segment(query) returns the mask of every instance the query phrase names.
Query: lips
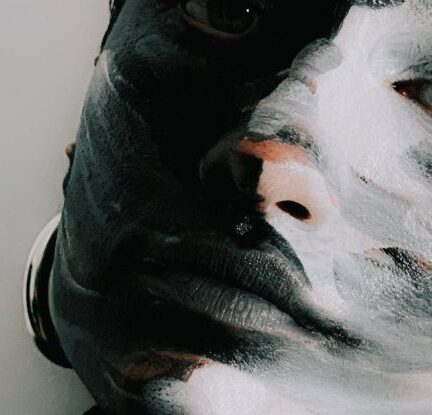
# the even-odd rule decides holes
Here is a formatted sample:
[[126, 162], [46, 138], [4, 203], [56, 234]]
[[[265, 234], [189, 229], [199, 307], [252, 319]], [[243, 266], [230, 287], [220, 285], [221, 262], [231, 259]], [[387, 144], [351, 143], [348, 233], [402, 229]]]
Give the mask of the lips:
[[292, 338], [293, 336], [316, 335], [324, 336], [352, 346], [358, 346], [362, 340], [340, 318], [319, 306], [314, 299], [312, 288], [301, 264], [289, 246], [276, 246], [271, 242], [261, 243], [257, 249], [240, 248], [232, 241], [211, 236], [195, 235], [180, 237], [147, 234], [125, 238], [115, 251], [115, 257], [123, 264], [127, 262], [134, 276], [148, 293], [186, 309], [206, 316], [213, 320], [233, 328]]
[[208, 316], [213, 320], [235, 330], [258, 331], [266, 335], [293, 337], [304, 337], [304, 333], [287, 314], [280, 311], [277, 307], [260, 297], [247, 291], [220, 283], [213, 279], [197, 277], [190, 274], [173, 274], [163, 278], [145, 275], [141, 275], [141, 280], [151, 295], [158, 297], [199, 314]]

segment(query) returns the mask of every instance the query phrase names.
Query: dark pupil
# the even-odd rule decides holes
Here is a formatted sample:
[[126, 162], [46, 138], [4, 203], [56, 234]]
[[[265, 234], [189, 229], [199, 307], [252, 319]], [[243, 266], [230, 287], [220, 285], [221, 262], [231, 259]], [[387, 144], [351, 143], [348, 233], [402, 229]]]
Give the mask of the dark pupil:
[[245, 32], [254, 22], [255, 16], [251, 7], [247, 1], [241, 0], [238, 1], [234, 0], [209, 0], [208, 7], [210, 22], [215, 29], [229, 33], [237, 34]]

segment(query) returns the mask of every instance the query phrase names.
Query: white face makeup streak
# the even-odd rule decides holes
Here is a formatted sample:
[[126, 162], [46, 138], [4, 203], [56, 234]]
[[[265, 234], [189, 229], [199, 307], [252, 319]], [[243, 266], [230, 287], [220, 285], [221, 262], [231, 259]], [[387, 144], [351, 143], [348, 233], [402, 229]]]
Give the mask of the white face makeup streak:
[[195, 371], [187, 383], [176, 381], [160, 381], [158, 387], [162, 389], [160, 396], [163, 403], [168, 404], [181, 405], [187, 415], [260, 415], [264, 414], [271, 415], [293, 414], [298, 415], [313, 415], [313, 413], [306, 409], [299, 403], [271, 388], [266, 381], [227, 366], [218, 364]]
[[[409, 0], [402, 5], [381, 9], [355, 7], [351, 9], [333, 43], [319, 43], [300, 54], [287, 79], [268, 97], [260, 103], [249, 124], [251, 131], [273, 136], [286, 127], [300, 132], [296, 151], [277, 160], [264, 160], [258, 191], [263, 197], [262, 209], [268, 222], [290, 243], [302, 262], [313, 287], [316, 302], [329, 311], [336, 313], [371, 344], [361, 349], [332, 352], [323, 344], [301, 344], [287, 340], [277, 351], [287, 357], [270, 368], [263, 365], [247, 371], [216, 365], [196, 370], [188, 383], [175, 382], [160, 385], [162, 395], [182, 405], [190, 415], [285, 415], [290, 414], [353, 415], [428, 415], [432, 407], [432, 224], [430, 216], [432, 205], [432, 184], [413, 155], [432, 154], [432, 116], [419, 106], [396, 92], [391, 84], [401, 80], [426, 78], [431, 75], [432, 49], [432, 2]], [[305, 206], [312, 217], [300, 220], [281, 210], [276, 203], [291, 200]]]
[[[288, 123], [295, 128], [299, 127], [309, 132], [318, 151], [316, 171], [305, 163], [277, 163], [265, 161], [259, 191], [268, 202], [265, 209], [267, 219], [292, 245], [302, 260], [313, 283], [329, 293], [333, 292], [333, 301], [338, 297], [333, 283], [335, 262], [340, 262], [339, 257], [353, 254], [370, 256], [385, 260], [385, 255], [374, 252], [386, 248], [397, 248], [413, 252], [427, 260], [432, 258], [431, 224], [429, 217], [432, 195], [430, 183], [418, 173], [414, 175], [406, 165], [417, 163], [410, 159], [410, 152], [424, 143], [429, 143], [432, 136], [432, 117], [417, 105], [396, 93], [391, 85], [396, 81], [413, 78], [413, 67], [432, 61], [432, 33], [427, 31], [432, 18], [432, 9], [417, 1], [410, 1], [401, 6], [379, 10], [360, 7], [352, 8], [334, 42], [341, 56], [341, 63], [336, 69], [326, 70], [325, 59], [322, 72], [314, 80], [314, 98], [309, 91], [308, 105], [309, 111], [305, 110], [307, 91], [293, 96], [291, 86], [300, 83], [291, 79], [282, 83], [278, 90], [261, 104], [251, 125], [259, 124], [262, 111], [272, 106], [281, 112], [289, 112]], [[274, 178], [278, 176], [270, 172], [279, 168], [278, 183], [286, 181], [285, 188], [288, 193], [311, 212], [316, 211], [315, 221], [299, 221], [283, 214], [273, 201], [279, 197], [286, 200], [290, 197], [275, 191]], [[312, 174], [322, 175], [308, 184], [303, 183]], [[291, 190], [296, 187], [301, 189], [301, 197]], [[288, 96], [292, 107], [284, 106]], [[323, 291], [317, 290], [322, 300]], [[326, 185], [320, 184], [324, 176]]]
[[427, 31], [427, 21], [432, 22], [432, 12], [430, 7], [423, 7], [415, 0], [401, 6], [381, 11], [374, 11], [362, 8], [353, 8], [335, 41], [344, 56], [343, 64], [334, 71], [325, 74], [318, 78], [319, 131], [317, 137], [325, 165], [324, 174], [337, 195], [342, 215], [341, 222], [347, 222], [369, 240], [367, 249], [379, 249], [393, 247], [411, 251], [430, 260], [432, 255], [431, 232], [428, 206], [432, 206], [431, 184], [419, 174], [413, 174], [406, 166], [412, 149], [432, 139], [432, 117], [418, 105], [399, 95], [392, 88], [393, 82], [406, 79], [422, 79], [422, 74], [407, 74], [413, 66], [432, 60], [432, 33]]

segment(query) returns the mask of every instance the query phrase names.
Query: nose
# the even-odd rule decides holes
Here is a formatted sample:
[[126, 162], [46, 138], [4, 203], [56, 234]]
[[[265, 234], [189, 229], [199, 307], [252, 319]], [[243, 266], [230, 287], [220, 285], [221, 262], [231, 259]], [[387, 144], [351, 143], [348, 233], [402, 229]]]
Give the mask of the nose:
[[310, 151], [299, 145], [288, 144], [276, 138], [250, 139], [246, 137], [233, 143], [223, 143], [209, 152], [202, 164], [202, 179], [205, 183], [210, 185], [212, 195], [219, 205], [229, 205], [239, 195], [249, 195], [246, 199], [253, 203], [253, 209], [263, 215], [269, 223], [273, 224], [277, 228], [285, 223], [290, 223], [306, 230], [315, 229], [329, 222], [337, 210], [337, 200], [329, 190], [325, 180], [315, 163]]
[[262, 164], [257, 188], [257, 192], [261, 198], [259, 209], [264, 216], [272, 222], [281, 222], [287, 220], [296, 225], [301, 226], [305, 229], [310, 229], [318, 227], [328, 222], [334, 216], [337, 206], [336, 198], [330, 191], [322, 174], [318, 169], [310, 152], [299, 145], [285, 143], [279, 140], [254, 141], [246, 139], [239, 143], [238, 148], [240, 152], [261, 160]]

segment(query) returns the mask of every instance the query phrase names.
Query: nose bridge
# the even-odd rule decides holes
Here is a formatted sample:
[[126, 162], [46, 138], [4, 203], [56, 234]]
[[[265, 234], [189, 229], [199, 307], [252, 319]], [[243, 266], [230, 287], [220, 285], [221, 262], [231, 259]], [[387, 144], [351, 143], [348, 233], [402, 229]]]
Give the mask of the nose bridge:
[[265, 162], [280, 164], [294, 162], [311, 164], [311, 162], [304, 148], [297, 144], [283, 142], [277, 138], [264, 140], [265, 141], [253, 141], [247, 138], [239, 142], [237, 148], [239, 152], [255, 157]]

